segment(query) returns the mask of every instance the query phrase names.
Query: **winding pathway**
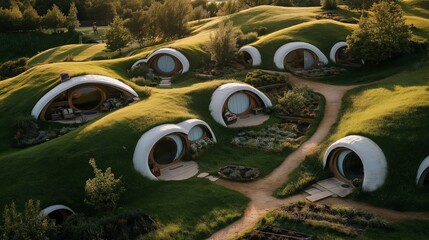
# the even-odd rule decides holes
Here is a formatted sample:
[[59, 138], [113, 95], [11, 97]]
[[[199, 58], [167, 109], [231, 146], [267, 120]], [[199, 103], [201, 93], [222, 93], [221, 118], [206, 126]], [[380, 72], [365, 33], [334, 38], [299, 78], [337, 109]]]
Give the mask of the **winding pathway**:
[[[278, 208], [283, 205], [306, 199], [303, 195], [299, 194], [285, 199], [278, 199], [272, 196], [274, 191], [287, 181], [289, 175], [293, 170], [299, 166], [306, 156], [312, 153], [328, 134], [331, 128], [336, 121], [341, 107], [342, 99], [346, 92], [361, 85], [347, 86], [337, 86], [303, 80], [290, 75], [290, 81], [295, 85], [305, 85], [324, 96], [326, 100], [324, 117], [320, 123], [316, 132], [294, 152], [287, 156], [283, 163], [266, 177], [257, 181], [250, 183], [240, 183], [227, 181], [219, 179], [216, 183], [239, 192], [250, 198], [250, 201], [242, 218], [213, 234], [209, 239], [216, 240], [224, 240], [233, 238], [241, 234], [247, 229], [255, 225], [259, 219], [269, 211]], [[408, 219], [414, 219], [416, 218], [429, 220], [429, 215], [424, 213], [419, 215], [419, 213], [404, 213], [386, 209], [381, 209], [364, 204], [336, 198], [327, 200], [324, 203], [331, 204], [337, 204], [354, 207], [358, 209], [367, 210], [376, 214], [389, 220]]]

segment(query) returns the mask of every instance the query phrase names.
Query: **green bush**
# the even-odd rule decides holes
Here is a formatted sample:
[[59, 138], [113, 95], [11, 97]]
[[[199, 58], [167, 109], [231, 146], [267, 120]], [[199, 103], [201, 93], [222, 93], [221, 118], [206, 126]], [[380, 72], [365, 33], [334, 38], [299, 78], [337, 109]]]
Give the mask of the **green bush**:
[[1, 228], [2, 232], [1, 239], [8, 240], [22, 240], [26, 239], [39, 240], [47, 240], [51, 239], [55, 235], [58, 230], [54, 220], [47, 219], [48, 216], [40, 215], [40, 201], [34, 201], [31, 199], [25, 203], [24, 212], [19, 212], [16, 208], [14, 201], [9, 205], [5, 206], [3, 214], [3, 225]]
[[28, 69], [27, 64], [28, 58], [23, 57], [16, 60], [7, 61], [0, 65], [0, 80], [1, 80], [16, 76], [25, 71]]
[[210, 52], [212, 61], [216, 62], [216, 65], [220, 66], [224, 66], [228, 63], [233, 59], [236, 52], [236, 38], [233, 25], [231, 21], [226, 23], [222, 22], [218, 25], [218, 29], [215, 31], [213, 35], [210, 35], [210, 39], [207, 45], [208, 51]]
[[276, 192], [276, 196], [283, 198], [290, 196], [295, 194], [314, 183], [317, 180], [316, 177], [311, 174], [312, 173], [304, 172], [299, 178], [294, 181], [287, 184]]
[[100, 218], [86, 217], [85, 215], [79, 214], [70, 216], [65, 223], [59, 239], [80, 240], [107, 239], [138, 239], [143, 235], [158, 229], [158, 224], [147, 215], [140, 211], [133, 211], [135, 212], [124, 213], [108, 217]]
[[85, 188], [86, 196], [85, 201], [88, 205], [92, 206], [98, 210], [110, 210], [115, 209], [120, 198], [120, 194], [124, 192], [125, 188], [122, 186], [121, 177], [115, 178], [114, 174], [111, 172], [111, 168], [109, 166], [104, 172], [100, 169], [98, 169], [96, 164], [95, 159], [90, 159], [89, 163], [93, 169], [95, 177], [86, 181]]
[[255, 32], [259, 35], [257, 36], [261, 36], [264, 35], [268, 33], [268, 28], [264, 26], [258, 26], [254, 28], [253, 31], [254, 32]]
[[288, 80], [288, 76], [284, 74], [280, 74], [276, 73], [275, 74], [269, 73], [264, 72], [260, 70], [255, 70], [247, 73], [246, 78], [245, 76], [244, 82], [249, 84], [255, 87], [260, 87], [275, 84], [285, 84], [290, 88], [292, 87], [291, 86]]
[[255, 32], [250, 32], [246, 34], [244, 34], [240, 31], [237, 35], [237, 46], [240, 47], [256, 41], [258, 37], [258, 34]]
[[320, 3], [322, 7], [322, 9], [328, 10], [332, 10], [337, 8], [337, 0], [321, 0]]
[[158, 85], [158, 82], [150, 80], [151, 79], [146, 79], [143, 77], [136, 77], [138, 78], [133, 78], [132, 81], [138, 85], [141, 86], [149, 86], [153, 87]]

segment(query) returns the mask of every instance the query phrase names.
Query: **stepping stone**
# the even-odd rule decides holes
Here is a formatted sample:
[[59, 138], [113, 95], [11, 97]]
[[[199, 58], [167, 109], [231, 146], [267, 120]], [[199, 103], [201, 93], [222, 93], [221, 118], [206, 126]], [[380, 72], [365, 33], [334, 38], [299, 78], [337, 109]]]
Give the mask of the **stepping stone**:
[[307, 194], [313, 195], [321, 192], [322, 191], [316, 188], [311, 187], [311, 188], [306, 189], [304, 192], [309, 193]]
[[346, 188], [342, 187], [344, 186], [338, 186], [340, 187], [336, 187], [328, 190], [330, 191], [342, 198], [345, 197], [353, 192], [353, 188], [352, 187]]
[[200, 178], [204, 178], [208, 176], [210, 174], [208, 173], [205, 172], [201, 173], [196, 177]]
[[218, 180], [220, 178], [212, 176], [207, 176], [206, 178], [211, 181], [214, 182]]
[[326, 179], [318, 182], [317, 184], [327, 189], [330, 189], [335, 188], [341, 186], [342, 182], [337, 180], [338, 179], [332, 178], [328, 179]]
[[329, 191], [322, 191], [324, 192], [317, 193], [317, 194], [306, 197], [306, 199], [310, 201], [311, 202], [316, 202], [320, 200], [324, 199], [333, 195], [333, 193]]
[[311, 186], [323, 192], [324, 191], [328, 190], [327, 189], [321, 186], [316, 183], [317, 184], [314, 184]]

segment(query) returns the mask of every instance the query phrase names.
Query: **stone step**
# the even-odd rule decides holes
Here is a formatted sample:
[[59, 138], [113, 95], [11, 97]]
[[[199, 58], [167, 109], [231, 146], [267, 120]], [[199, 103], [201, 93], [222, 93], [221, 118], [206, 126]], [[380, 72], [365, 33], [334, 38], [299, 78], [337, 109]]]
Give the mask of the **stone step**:
[[306, 189], [304, 192], [309, 193], [307, 194], [312, 195], [322, 192], [322, 191], [316, 188], [311, 187], [311, 188]]
[[330, 191], [324, 191], [307, 197], [305, 198], [308, 200], [311, 202], [316, 202], [323, 199], [327, 198], [333, 195], [334, 194]]
[[311, 186], [323, 192], [324, 191], [328, 190], [327, 189], [321, 186], [317, 183], [316, 183]]

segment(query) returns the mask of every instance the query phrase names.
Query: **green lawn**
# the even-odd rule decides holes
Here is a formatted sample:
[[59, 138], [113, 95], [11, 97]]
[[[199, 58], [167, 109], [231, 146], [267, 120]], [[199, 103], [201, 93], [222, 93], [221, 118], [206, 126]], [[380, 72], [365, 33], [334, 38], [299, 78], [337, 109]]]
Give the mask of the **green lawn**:
[[[314, 240], [353, 239], [363, 240], [378, 239], [393, 239], [391, 240], [412, 239], [425, 240], [429, 234], [429, 230], [427, 227], [429, 223], [428, 221], [403, 221], [388, 223], [389, 227], [385, 229], [381, 228], [374, 228], [370, 227], [363, 232], [356, 236], [348, 236], [341, 232], [343, 229], [334, 230], [328, 227], [322, 226], [314, 227], [316, 226], [311, 226], [295, 221], [290, 220], [279, 210], [274, 210], [265, 215], [254, 228], [266, 225], [267, 224], [286, 229], [300, 232], [312, 235]], [[335, 226], [330, 224], [326, 222], [326, 226]]]
[[[199, 118], [207, 122], [213, 129], [219, 142], [208, 150], [198, 161], [202, 171], [215, 172], [219, 168], [228, 164], [239, 164], [260, 168], [262, 177], [269, 173], [283, 161], [287, 153], [273, 154], [234, 148], [230, 143], [237, 130], [222, 127], [213, 121], [208, 108], [211, 94], [221, 84], [233, 80], [216, 80], [193, 84], [184, 84], [181, 88], [165, 89], [150, 88], [150, 97], [146, 96], [148, 88], [138, 86], [126, 79], [127, 60], [111, 60], [92, 62], [68, 62], [39, 65], [16, 77], [0, 82], [0, 125], [9, 127], [0, 132], [0, 149], [0, 167], [5, 170], [0, 172], [0, 207], [13, 200], [21, 204], [28, 198], [40, 199], [44, 206], [56, 203], [62, 203], [70, 206], [78, 212], [96, 214], [83, 203], [85, 180], [92, 176], [91, 168], [88, 164], [89, 158], [95, 158], [100, 168], [112, 167], [114, 173], [123, 177], [127, 191], [121, 201], [119, 211], [141, 209], [164, 224], [163, 233], [172, 227], [177, 230], [170, 234], [175, 238], [188, 231], [192, 233], [189, 237], [196, 239], [204, 237], [241, 216], [248, 200], [240, 194], [214, 184], [204, 179], [193, 179], [177, 182], [156, 182], [147, 180], [134, 170], [132, 161], [135, 145], [142, 134], [151, 128], [163, 123], [175, 123], [191, 118]], [[58, 82], [58, 72], [67, 71], [73, 76], [86, 73], [106, 75], [120, 79], [135, 89], [143, 100], [135, 104], [108, 114], [73, 131], [66, 135], [43, 144], [20, 150], [13, 149], [10, 145], [13, 134], [12, 126], [16, 117], [29, 115], [36, 101]], [[274, 119], [267, 122], [264, 126], [275, 121]]]
[[290, 182], [296, 181], [305, 172], [309, 172], [318, 178], [326, 177], [326, 172], [321, 171], [323, 154], [329, 145], [340, 138], [353, 134], [362, 135], [368, 137], [378, 144], [383, 151], [388, 161], [388, 173], [385, 185], [373, 193], [357, 193], [352, 196], [355, 200], [364, 201], [379, 206], [401, 210], [418, 211], [429, 211], [427, 200], [429, 196], [428, 189], [416, 187], [415, 181], [418, 167], [425, 157], [429, 155], [427, 148], [429, 137], [425, 132], [428, 126], [427, 121], [429, 117], [429, 62], [416, 69], [411, 68], [377, 83], [373, 84], [350, 91], [345, 97], [338, 122], [325, 142], [320, 148], [319, 152], [307, 158], [299, 169], [293, 173]]

